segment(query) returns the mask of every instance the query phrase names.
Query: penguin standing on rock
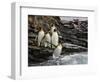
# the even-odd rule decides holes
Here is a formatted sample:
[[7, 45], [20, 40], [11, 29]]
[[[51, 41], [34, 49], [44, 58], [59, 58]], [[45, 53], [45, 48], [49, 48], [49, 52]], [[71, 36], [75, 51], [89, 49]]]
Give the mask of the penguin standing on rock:
[[51, 37], [49, 32], [47, 33], [46, 34], [44, 39], [45, 41], [44, 42], [44, 46], [47, 47], [51, 47]]
[[41, 27], [40, 30], [38, 33], [38, 46], [41, 46], [41, 43], [45, 34], [44, 35], [44, 31]]
[[60, 54], [61, 56], [62, 48], [62, 44], [59, 44], [55, 49], [53, 53], [53, 59], [55, 59], [59, 58]]
[[56, 48], [54, 47], [57, 46], [59, 42], [59, 37], [56, 29], [54, 29], [54, 33], [53, 31], [51, 39], [52, 48]]

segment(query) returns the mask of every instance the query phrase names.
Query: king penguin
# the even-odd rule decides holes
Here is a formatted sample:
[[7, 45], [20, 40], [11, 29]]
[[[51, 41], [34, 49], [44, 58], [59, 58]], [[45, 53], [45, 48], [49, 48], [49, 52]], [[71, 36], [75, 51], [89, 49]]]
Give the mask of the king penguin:
[[45, 47], [51, 47], [51, 37], [49, 32], [47, 32], [44, 39], [45, 39], [44, 44]]
[[53, 53], [53, 59], [55, 59], [59, 58], [60, 54], [61, 56], [62, 48], [62, 44], [59, 44], [55, 49]]
[[41, 46], [41, 43], [45, 34], [44, 33], [43, 29], [41, 28], [39, 32], [38, 33], [38, 46]]
[[59, 42], [59, 37], [56, 29], [55, 28], [53, 34], [52, 32], [51, 40], [52, 48], [56, 48], [54, 47], [57, 46]]

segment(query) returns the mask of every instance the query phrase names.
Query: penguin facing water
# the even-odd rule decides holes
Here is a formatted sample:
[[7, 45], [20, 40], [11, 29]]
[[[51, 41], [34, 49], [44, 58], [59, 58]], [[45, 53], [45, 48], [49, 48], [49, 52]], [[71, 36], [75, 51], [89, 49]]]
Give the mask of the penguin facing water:
[[38, 46], [41, 46], [41, 43], [45, 34], [44, 33], [43, 29], [41, 28], [39, 32], [38, 33]]
[[53, 59], [55, 59], [59, 58], [60, 54], [61, 56], [62, 48], [62, 44], [59, 44], [55, 49], [53, 53]]
[[59, 42], [59, 37], [56, 29], [54, 29], [54, 33], [53, 31], [51, 39], [52, 48], [56, 48], [54, 47], [57, 46]]
[[47, 47], [51, 47], [51, 37], [49, 32], [47, 33], [46, 34], [44, 39], [45, 41], [44, 42], [44, 46]]

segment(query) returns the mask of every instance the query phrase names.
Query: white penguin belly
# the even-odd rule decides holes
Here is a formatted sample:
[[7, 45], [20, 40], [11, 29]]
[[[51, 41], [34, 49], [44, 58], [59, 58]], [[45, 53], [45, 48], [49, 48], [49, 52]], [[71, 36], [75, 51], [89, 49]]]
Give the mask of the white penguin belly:
[[62, 47], [58, 47], [54, 50], [53, 55], [53, 57], [54, 59], [59, 57], [62, 51]]
[[52, 44], [56, 46], [57, 46], [59, 41], [58, 34], [57, 33], [53, 33], [52, 38]]
[[47, 46], [50, 47], [51, 41], [51, 39], [50, 34], [46, 34], [45, 39], [45, 43], [44, 44], [46, 48]]
[[44, 31], [40, 31], [38, 35], [38, 45], [39, 47], [44, 36]]

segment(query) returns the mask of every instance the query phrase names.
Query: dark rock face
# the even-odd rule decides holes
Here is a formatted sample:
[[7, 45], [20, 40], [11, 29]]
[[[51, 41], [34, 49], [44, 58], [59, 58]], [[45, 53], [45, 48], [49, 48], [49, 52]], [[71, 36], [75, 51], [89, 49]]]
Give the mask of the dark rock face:
[[41, 26], [43, 28], [45, 32], [48, 32], [49, 31], [51, 26], [54, 24], [56, 25], [59, 36], [59, 42], [63, 43], [63, 47], [61, 56], [62, 55], [64, 54], [69, 55], [70, 53], [79, 52], [87, 52], [88, 48], [88, 22], [87, 20], [85, 21], [74, 20], [74, 23], [73, 21], [65, 22], [67, 21], [62, 21], [59, 16], [39, 16], [29, 15], [28, 18], [28, 65], [31, 66], [35, 66], [42, 62], [47, 61], [51, 56], [52, 58], [52, 54], [54, 49], [42, 47], [37, 47], [37, 36]]

